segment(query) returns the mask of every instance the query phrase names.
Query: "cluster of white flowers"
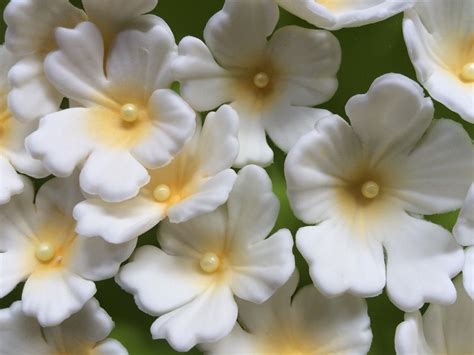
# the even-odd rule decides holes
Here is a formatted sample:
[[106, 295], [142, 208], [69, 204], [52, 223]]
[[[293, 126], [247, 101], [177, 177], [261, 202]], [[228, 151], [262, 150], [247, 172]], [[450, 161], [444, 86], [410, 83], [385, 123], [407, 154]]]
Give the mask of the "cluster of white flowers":
[[[473, 354], [474, 349], [474, 151], [471, 139], [461, 125], [450, 119], [435, 119], [434, 105], [418, 83], [400, 74], [388, 73], [375, 80], [367, 93], [354, 96], [346, 103], [347, 120], [315, 106], [330, 100], [338, 88], [337, 74], [343, 53], [336, 37], [328, 31], [378, 22], [405, 10], [402, 32], [418, 78], [429, 94], [468, 121], [474, 123], [474, 0], [226, 0], [222, 9], [208, 20], [202, 40], [187, 36], [177, 45], [169, 25], [151, 13], [159, 0], [82, 0], [83, 10], [64, 0], [11, 0], [3, 13], [7, 27], [4, 46], [0, 46], [0, 297], [4, 297], [24, 281], [21, 300], [0, 311], [0, 355], [73, 354], [128, 354], [117, 340], [106, 339], [114, 324], [95, 299], [96, 281], [112, 278], [135, 298], [137, 308], [157, 318], [150, 328], [153, 339], [165, 339], [177, 351], [186, 351], [197, 345], [208, 354], [366, 354], [373, 338], [365, 299], [386, 291], [392, 303], [408, 314], [398, 327], [394, 343], [398, 354]], [[274, 161], [266, 135], [287, 155], [285, 166], [287, 193], [293, 213], [307, 225], [296, 232], [296, 247], [308, 264], [313, 283], [296, 291], [299, 278], [293, 251], [293, 236], [286, 228], [272, 234], [280, 207], [265, 168]], [[422, 218], [426, 215], [444, 213], [463, 207], [453, 233]], [[325, 30], [289, 26], [276, 29], [280, 7]], [[148, 245], [135, 249], [138, 237], [159, 223], [158, 247]], [[37, 178], [53, 175], [36, 193], [28, 176]], [[427, 302], [432, 303], [422, 317], [418, 310]], [[198, 113], [213, 110], [203, 120]], [[177, 92], [171, 88], [176, 80], [180, 85]], [[451, 280], [462, 271], [464, 279]]]

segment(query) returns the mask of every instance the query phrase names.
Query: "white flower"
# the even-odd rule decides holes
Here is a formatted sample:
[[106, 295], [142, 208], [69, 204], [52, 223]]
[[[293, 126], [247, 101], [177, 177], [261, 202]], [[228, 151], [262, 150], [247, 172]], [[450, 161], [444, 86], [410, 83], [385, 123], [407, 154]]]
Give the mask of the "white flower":
[[448, 231], [417, 216], [446, 212], [460, 207], [473, 177], [473, 152], [471, 140], [460, 124], [450, 120], [433, 120], [433, 101], [424, 97], [422, 88], [413, 81], [399, 74], [387, 74], [375, 80], [367, 94], [354, 96], [345, 107], [352, 126], [337, 116], [322, 120], [314, 131], [302, 137], [288, 155], [285, 168], [290, 204], [297, 217], [306, 223], [318, 225], [301, 228], [296, 237], [297, 247], [310, 265], [310, 274], [316, 286], [327, 295], [332, 296], [347, 292], [366, 297], [380, 294], [386, 282], [389, 298], [400, 308], [406, 311], [416, 310], [427, 301], [442, 303], [455, 302], [456, 292], [450, 279], [462, 269], [464, 254]]
[[281, 229], [266, 240], [275, 223], [279, 208], [278, 200], [272, 192], [271, 181], [263, 169], [255, 166], [247, 166], [240, 171], [227, 203], [215, 211], [180, 224], [172, 224], [167, 221], [162, 222], [159, 239], [162, 250], [152, 246], [145, 246], [137, 250], [131, 262], [123, 267], [115, 279], [126, 290], [134, 294], [136, 302], [140, 309], [150, 314], [161, 316], [152, 324], [151, 331], [154, 339], [166, 338], [173, 348], [185, 352], [198, 343], [216, 341], [231, 332], [236, 322], [238, 309], [234, 296], [251, 302], [262, 303], [287, 281], [295, 267], [292, 251], [293, 242], [290, 231]]
[[41, 159], [46, 167], [54, 174], [61, 177], [69, 176], [77, 166], [81, 166], [80, 186], [85, 192], [111, 202], [118, 202], [136, 196], [140, 188], [149, 182], [150, 177], [146, 168], [158, 168], [170, 162], [193, 134], [195, 127], [195, 113], [186, 102], [170, 89], [166, 89], [172, 81], [168, 64], [175, 55], [175, 43], [171, 32], [158, 25], [145, 32], [131, 29], [120, 32], [107, 52], [101, 34], [96, 26], [90, 22], [83, 22], [74, 29], [59, 28], [56, 32], [59, 50], [49, 54], [45, 61], [45, 71], [51, 82], [66, 96], [85, 107], [71, 108], [47, 115], [41, 121], [39, 129], [27, 138], [26, 145], [34, 157]]
[[7, 309], [0, 309], [0, 315], [0, 355], [49, 355], [53, 354], [124, 355], [129, 354], [121, 343], [114, 339], [105, 339], [114, 327], [114, 323], [110, 317], [94, 298], [87, 302], [82, 310], [75, 314], [58, 326], [42, 328], [34, 319], [25, 315], [22, 310], [22, 303], [18, 301], [14, 303]]
[[474, 349], [474, 301], [466, 293], [462, 286], [461, 280], [459, 278], [454, 281], [458, 294], [458, 298], [454, 304], [448, 306], [430, 305], [422, 317], [419, 311], [405, 315], [405, 321], [398, 325], [395, 337], [395, 343], [397, 355], [438, 355], [442, 354], [451, 355], [472, 354]]
[[0, 46], [0, 205], [4, 204], [10, 201], [11, 196], [21, 193], [24, 187], [23, 181], [17, 171], [36, 177], [44, 177], [48, 174], [40, 162], [32, 158], [27, 152], [24, 146], [24, 141], [26, 137], [37, 128], [37, 123], [21, 123], [14, 118], [9, 109], [7, 101], [7, 96], [10, 90], [10, 86], [7, 77], [9, 69], [14, 64], [15, 59], [4, 46]]
[[162, 168], [154, 170], [148, 170], [152, 180], [141, 189], [138, 195], [132, 199], [118, 203], [108, 203], [98, 199], [89, 199], [80, 203], [75, 207], [73, 215], [77, 222], [76, 232], [84, 236], [91, 237], [100, 236], [112, 243], [121, 243], [135, 238], [144, 233], [162, 220], [168, 216], [171, 223], [179, 223], [201, 214], [213, 211], [226, 201], [236, 178], [236, 173], [230, 168], [238, 153], [238, 143], [237, 139], [238, 121], [237, 115], [233, 109], [225, 104], [216, 112], [208, 115], [201, 130], [199, 123], [192, 139], [171, 163]]
[[283, 287], [276, 291], [274, 295], [264, 303], [259, 305], [244, 301], [239, 301], [239, 321], [242, 326], [236, 324], [233, 330], [228, 336], [217, 342], [200, 346], [207, 354], [214, 355], [234, 354], [238, 355], [279, 354], [366, 354], [371, 346], [372, 334], [365, 301], [350, 295], [345, 295], [338, 298], [330, 299], [323, 297], [311, 284], [300, 289], [294, 295], [298, 282], [298, 276], [296, 272]]
[[405, 12], [403, 27], [404, 36], [410, 57], [416, 71], [418, 79], [427, 90], [432, 97], [460, 115], [465, 120], [474, 123], [474, 56], [473, 49], [474, 27], [473, 15], [474, 11], [474, 0], [458, 0], [454, 1], [438, 0], [418, 1], [413, 8]]
[[33, 204], [34, 194], [32, 184], [24, 177], [25, 190], [23, 194], [13, 197], [9, 204], [0, 207], [0, 297], [4, 297], [21, 282], [25, 280], [22, 297], [22, 308], [26, 315], [36, 317], [42, 326], [55, 326], [81, 309], [84, 305], [96, 292], [94, 281], [110, 278], [117, 273], [120, 263], [129, 257], [135, 246], [136, 240], [120, 245], [108, 244], [100, 238], [83, 238], [74, 232], [75, 224], [71, 214], [73, 206], [83, 199], [77, 184], [77, 179], [53, 179], [44, 184], [40, 189]]
[[453, 229], [453, 234], [460, 245], [465, 246], [465, 261], [463, 271], [463, 281], [466, 292], [474, 299], [474, 182], [470, 188], [466, 199], [462, 208], [456, 224]]
[[181, 94], [197, 111], [207, 111], [229, 101], [240, 117], [239, 137], [240, 152], [235, 165], [240, 167], [250, 163], [265, 166], [273, 161], [273, 153], [266, 140], [266, 131], [274, 143], [287, 152], [300, 136], [312, 129], [316, 121], [321, 117], [329, 115], [328, 111], [306, 107], [320, 104], [330, 99], [336, 91], [338, 84], [336, 77], [340, 64], [341, 51], [337, 39], [329, 32], [289, 26], [277, 30], [268, 42], [267, 37], [271, 35], [277, 23], [279, 15], [278, 8], [274, 0], [227, 0], [223, 8], [209, 20], [204, 31], [205, 44], [195, 37], [186, 37], [179, 44], [179, 56], [173, 65], [176, 77], [181, 83]]
[[316, 26], [331, 30], [336, 30], [347, 27], [356, 27], [377, 22], [384, 20], [405, 10], [414, 4], [416, 0], [276, 0], [280, 5], [288, 11]]
[[141, 14], [151, 11], [157, 5], [157, 0], [83, 0], [82, 3], [86, 12], [74, 7], [68, 0], [11, 0], [5, 9], [4, 14], [5, 21], [8, 26], [5, 36], [6, 45], [12, 53], [21, 58], [10, 71], [10, 79], [13, 87], [9, 97], [9, 104], [15, 116], [23, 121], [35, 120], [49, 113], [57, 111], [63, 98], [63, 93], [58, 92], [49, 82], [44, 73], [43, 64], [46, 55], [58, 47], [53, 33], [57, 27], [72, 28], [88, 18], [98, 26], [106, 38], [108, 48], [115, 34], [126, 27], [141, 28], [147, 28], [157, 23], [168, 29], [164, 21], [155, 16], [141, 16]]

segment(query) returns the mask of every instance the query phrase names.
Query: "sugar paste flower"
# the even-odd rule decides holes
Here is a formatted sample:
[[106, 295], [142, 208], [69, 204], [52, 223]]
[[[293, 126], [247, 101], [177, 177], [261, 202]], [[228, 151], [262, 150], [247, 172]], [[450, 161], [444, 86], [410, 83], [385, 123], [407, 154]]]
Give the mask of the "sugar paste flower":
[[26, 144], [33, 156], [39, 158], [52, 173], [60, 177], [69, 176], [77, 166], [81, 166], [80, 185], [86, 193], [99, 196], [103, 200], [117, 202], [136, 196], [140, 188], [148, 183], [150, 178], [147, 168], [157, 168], [169, 163], [194, 133], [196, 113], [175, 92], [167, 88], [172, 81], [169, 71], [169, 63], [175, 54], [175, 43], [171, 32], [158, 25], [145, 32], [134, 30], [121, 31], [115, 38], [109, 52], [104, 53], [105, 49], [101, 33], [92, 22], [83, 22], [73, 29], [59, 28], [56, 32], [59, 50], [48, 55], [45, 61], [45, 71], [52, 83], [66, 96], [85, 106], [67, 109], [45, 116], [41, 121], [39, 129], [27, 138]]
[[44, 184], [40, 189], [33, 205], [34, 193], [32, 184], [24, 177], [25, 190], [23, 194], [13, 197], [9, 203], [0, 207], [0, 293], [0, 297], [4, 297], [21, 282], [25, 280], [22, 297], [22, 308], [26, 315], [36, 317], [42, 326], [55, 326], [81, 309], [84, 305], [96, 292], [94, 281], [110, 278], [117, 273], [120, 263], [129, 257], [135, 246], [136, 240], [120, 245], [109, 244], [100, 238], [83, 238], [74, 232], [75, 222], [72, 216], [72, 209], [76, 203], [83, 199], [76, 179], [53, 179]]
[[7, 96], [10, 90], [10, 86], [7, 77], [9, 69], [14, 64], [15, 59], [4, 46], [0, 46], [0, 205], [8, 202], [12, 196], [21, 193], [24, 188], [23, 181], [17, 171], [36, 177], [44, 177], [48, 174], [40, 162], [32, 158], [27, 152], [24, 146], [24, 141], [26, 137], [37, 128], [37, 123], [21, 123], [14, 118], [9, 109], [7, 101]]
[[276, 291], [274, 295], [264, 303], [259, 305], [244, 301], [239, 301], [239, 321], [242, 326], [236, 324], [233, 330], [228, 336], [217, 342], [200, 346], [207, 354], [216, 355], [237, 354], [235, 355], [280, 354], [366, 354], [371, 346], [372, 334], [365, 301], [350, 295], [345, 295], [338, 298], [330, 299], [324, 297], [311, 285], [306, 286], [297, 291], [293, 298], [298, 282], [298, 276], [296, 272], [283, 287]]
[[100, 308], [99, 303], [94, 298], [87, 302], [82, 310], [75, 314], [58, 326], [42, 328], [35, 319], [25, 315], [22, 310], [22, 305], [20, 301], [15, 302], [7, 309], [0, 309], [0, 316], [0, 355], [49, 355], [53, 354], [128, 355], [127, 351], [120, 342], [114, 339], [105, 339], [114, 327], [114, 323], [104, 309]]
[[470, 296], [470, 297], [474, 299], [474, 182], [471, 186], [457, 221], [453, 229], [453, 234], [460, 245], [465, 246], [465, 261], [463, 271], [463, 280], [466, 291]]
[[126, 28], [138, 28], [145, 29], [156, 23], [170, 30], [164, 21], [156, 16], [146, 15], [140, 15], [152, 10], [157, 5], [157, 0], [82, 0], [85, 12], [75, 7], [67, 0], [11, 0], [5, 9], [4, 15], [5, 21], [8, 26], [5, 36], [6, 45], [12, 53], [21, 58], [10, 71], [10, 80], [13, 87], [9, 97], [10, 107], [17, 118], [23, 121], [29, 121], [38, 119], [47, 114], [58, 110], [64, 95], [50, 84], [44, 72], [43, 63], [46, 55], [57, 48], [54, 32], [57, 27], [72, 28], [88, 18], [98, 26], [106, 40], [107, 49], [116, 33]]
[[472, 354], [474, 346], [474, 302], [466, 293], [462, 286], [461, 280], [459, 278], [454, 281], [458, 292], [458, 297], [454, 305], [442, 306], [431, 304], [422, 317], [419, 311], [405, 315], [405, 321], [398, 325], [396, 332], [395, 341], [396, 351], [398, 355], [435, 355], [444, 354], [449, 355]]
[[414, 4], [416, 0], [276, 0], [280, 5], [288, 11], [316, 26], [331, 30], [336, 30], [347, 27], [356, 27], [377, 22], [384, 20], [405, 10]]
[[410, 57], [416, 71], [418, 79], [427, 90], [432, 97], [460, 115], [464, 119], [474, 124], [474, 22], [472, 18], [474, 11], [474, 1], [470, 0], [447, 1], [441, 0], [431, 0], [429, 1], [418, 1], [413, 8], [405, 12], [403, 24], [403, 33]]
[[150, 314], [160, 316], [152, 325], [151, 330], [154, 339], [165, 338], [177, 351], [186, 351], [198, 343], [216, 341], [231, 332], [236, 322], [238, 309], [234, 296], [251, 302], [263, 303], [291, 276], [295, 266], [292, 250], [293, 242], [290, 232], [286, 229], [280, 230], [265, 240], [275, 224], [279, 208], [278, 200], [272, 192], [271, 181], [263, 169], [256, 166], [247, 166], [240, 171], [227, 203], [209, 214], [203, 215], [180, 224], [172, 224], [167, 221], [162, 222], [159, 237], [162, 250], [152, 246], [145, 246], [137, 250], [131, 262], [123, 267], [115, 279], [126, 290], [132, 293], [139, 308]]
[[277, 30], [268, 42], [267, 38], [274, 31], [279, 16], [278, 7], [273, 0], [226, 0], [223, 8], [209, 20], [204, 31], [205, 44], [197, 38], [187, 36], [179, 44], [179, 56], [173, 65], [176, 76], [181, 83], [181, 94], [197, 111], [207, 111], [229, 101], [240, 117], [239, 139], [240, 151], [235, 165], [240, 167], [250, 163], [265, 166], [273, 161], [273, 151], [266, 142], [265, 131], [270, 136], [274, 143], [287, 152], [300, 136], [312, 129], [318, 118], [329, 115], [328, 111], [306, 107], [320, 104], [330, 99], [336, 91], [338, 84], [336, 77], [340, 64], [341, 51], [337, 39], [329, 32], [289, 26]]
[[238, 153], [237, 131], [238, 127], [238, 116], [230, 106], [224, 105], [216, 112], [208, 115], [201, 130], [199, 123], [192, 139], [171, 163], [162, 168], [148, 171], [151, 177], [150, 182], [140, 190], [138, 196], [120, 203], [108, 203], [98, 199], [89, 199], [78, 204], [74, 210], [74, 217], [78, 221], [76, 231], [83, 236], [91, 237], [100, 236], [112, 243], [122, 243], [138, 237], [168, 216], [171, 223], [179, 223], [201, 214], [213, 211], [227, 200], [237, 174], [230, 168]]
[[[367, 94], [353, 96], [345, 107], [351, 126], [338, 116], [322, 120], [313, 131], [302, 137], [288, 155], [285, 168], [290, 204], [297, 217], [309, 224], [317, 224], [299, 229], [296, 238], [297, 247], [309, 264], [311, 276], [316, 286], [329, 297], [347, 292], [366, 297], [380, 294], [386, 282], [389, 298], [400, 308], [406, 311], [417, 310], [424, 302], [453, 303], [457, 295], [450, 279], [461, 270], [464, 258], [462, 250], [448, 231], [437, 225], [421, 219], [420, 215], [443, 213], [460, 207], [473, 178], [473, 152], [471, 140], [460, 124], [450, 120], [433, 120], [433, 104], [429, 98], [425, 98], [421, 86], [399, 74], [387, 74], [375, 80]], [[386, 255], [386, 268], [384, 257], [384, 248]]]

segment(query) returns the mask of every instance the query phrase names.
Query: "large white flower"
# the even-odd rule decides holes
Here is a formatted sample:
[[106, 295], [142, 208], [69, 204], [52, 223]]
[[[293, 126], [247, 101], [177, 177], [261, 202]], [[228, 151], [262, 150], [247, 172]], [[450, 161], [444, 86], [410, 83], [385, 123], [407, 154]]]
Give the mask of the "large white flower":
[[45, 61], [45, 71], [51, 82], [66, 96], [85, 107], [71, 108], [47, 115], [42, 119], [38, 130], [27, 138], [26, 144], [33, 156], [39, 158], [52, 173], [62, 177], [70, 175], [76, 167], [81, 166], [80, 186], [86, 193], [100, 196], [103, 200], [117, 202], [136, 196], [140, 188], [148, 183], [150, 178], [147, 168], [158, 168], [170, 162], [192, 135], [195, 129], [196, 115], [189, 105], [168, 87], [172, 81], [169, 64], [175, 54], [175, 43], [171, 32], [158, 25], [145, 32], [132, 29], [120, 32], [115, 38], [109, 51], [105, 49], [101, 33], [92, 22], [83, 22], [73, 29], [59, 28], [56, 32], [59, 50], [49, 54]]
[[84, 238], [74, 233], [75, 222], [72, 216], [72, 210], [75, 204], [83, 199], [76, 179], [53, 179], [44, 184], [40, 189], [33, 204], [34, 195], [33, 186], [24, 178], [25, 190], [23, 194], [13, 197], [9, 203], [0, 207], [0, 297], [4, 297], [21, 282], [25, 280], [22, 297], [22, 308], [26, 315], [36, 317], [42, 326], [55, 326], [81, 309], [84, 305], [96, 292], [94, 281], [112, 277], [117, 273], [120, 263], [129, 257], [135, 246], [136, 240], [120, 245], [109, 244], [100, 238]]
[[289, 200], [297, 217], [307, 223], [318, 225], [301, 228], [296, 235], [297, 247], [310, 265], [310, 274], [315, 284], [327, 295], [334, 296], [347, 291], [366, 297], [380, 294], [386, 282], [389, 297], [400, 308], [407, 311], [417, 310], [424, 302], [453, 303], [457, 295], [450, 279], [461, 270], [464, 258], [462, 250], [448, 231], [437, 225], [421, 219], [420, 215], [442, 213], [459, 208], [473, 178], [473, 152], [471, 140], [460, 124], [446, 119], [433, 120], [433, 104], [429, 98], [425, 98], [421, 86], [399, 74], [387, 74], [375, 80], [367, 94], [355, 96], [349, 100], [346, 110], [352, 126], [337, 116], [322, 120], [312, 132], [302, 137], [288, 155], [285, 166]]
[[422, 317], [419, 311], [405, 315], [405, 321], [398, 325], [395, 338], [395, 343], [397, 355], [465, 355], [472, 354], [474, 350], [474, 301], [468, 296], [463, 288], [461, 280], [459, 278], [454, 281], [458, 294], [456, 302], [452, 305], [446, 306], [430, 305]]
[[14, 303], [7, 309], [0, 309], [0, 355], [46, 355], [57, 354], [98, 355], [127, 355], [128, 353], [121, 343], [114, 339], [106, 339], [115, 324], [104, 309], [100, 308], [99, 303], [94, 298], [87, 302], [82, 310], [75, 314], [58, 326], [42, 328], [35, 319], [25, 315], [22, 310], [22, 303], [18, 301]]
[[208, 115], [201, 130], [199, 123], [192, 139], [171, 163], [162, 168], [148, 171], [152, 180], [140, 190], [139, 195], [127, 201], [116, 203], [108, 203], [98, 199], [88, 199], [78, 204], [74, 210], [74, 217], [77, 221], [76, 231], [83, 236], [91, 237], [100, 236], [112, 243], [122, 243], [135, 238], [144, 233], [166, 217], [173, 223], [182, 222], [201, 214], [213, 211], [226, 201], [236, 178], [236, 173], [230, 168], [238, 153], [237, 131], [238, 127], [238, 117], [233, 109], [226, 105], [217, 111]]
[[293, 298], [298, 282], [298, 276], [296, 272], [283, 287], [276, 291], [274, 295], [263, 304], [256, 304], [244, 301], [239, 301], [239, 321], [241, 325], [237, 324], [229, 335], [216, 343], [204, 344], [200, 347], [209, 355], [225, 355], [229, 354], [242, 355], [272, 355], [279, 354], [283, 355], [300, 354], [310, 355], [325, 354], [366, 354], [371, 346], [372, 334], [365, 301], [350, 295], [345, 295], [338, 298], [330, 299], [324, 297], [311, 285], [306, 286], [297, 291]]
[[241, 170], [226, 205], [220, 207], [212, 213], [200, 216], [180, 224], [172, 224], [167, 221], [162, 222], [159, 239], [162, 250], [152, 246], [145, 246], [137, 250], [131, 263], [124, 266], [116, 277], [118, 283], [126, 290], [134, 294], [138, 307], [149, 314], [161, 316], [150, 327], [154, 339], [165, 338], [177, 350], [186, 351], [198, 343], [216, 341], [231, 332], [236, 322], [238, 309], [234, 296], [251, 302], [262, 303], [287, 281], [295, 267], [292, 251], [293, 242], [290, 232], [284, 228], [265, 240], [274, 226], [279, 208], [278, 200], [272, 192], [271, 181], [263, 169], [255, 166], [247, 166]]
[[331, 30], [336, 30], [347, 27], [356, 27], [381, 21], [386, 19], [403, 11], [412, 6], [416, 0], [276, 0], [280, 5], [288, 11], [316, 26]]
[[460, 245], [465, 246], [465, 261], [463, 271], [463, 282], [467, 293], [474, 299], [474, 182], [470, 188], [466, 199], [462, 208], [456, 224], [453, 229], [453, 234]]
[[50, 84], [45, 75], [43, 68], [44, 59], [47, 54], [57, 48], [54, 32], [57, 27], [72, 28], [88, 18], [98, 26], [106, 40], [108, 48], [115, 34], [126, 28], [148, 28], [154, 24], [159, 24], [168, 29], [164, 21], [155, 16], [141, 16], [141, 14], [151, 11], [157, 5], [157, 0], [82, 0], [85, 12], [75, 7], [67, 0], [11, 0], [5, 9], [4, 18], [8, 26], [5, 37], [6, 45], [12, 53], [21, 58], [10, 71], [10, 79], [13, 87], [9, 97], [9, 101], [12, 111], [18, 119], [31, 121], [58, 110], [63, 94]]
[[267, 40], [274, 30], [279, 16], [278, 7], [274, 0], [226, 0], [223, 8], [209, 20], [204, 31], [205, 44], [197, 38], [187, 36], [179, 44], [179, 56], [173, 66], [176, 75], [181, 84], [181, 94], [197, 111], [206, 111], [228, 102], [237, 110], [240, 118], [239, 138], [240, 152], [235, 165], [242, 166], [251, 163], [267, 165], [273, 161], [273, 153], [266, 140], [266, 131], [274, 143], [287, 152], [300, 136], [312, 129], [318, 118], [329, 115], [328, 111], [306, 107], [320, 104], [330, 99], [336, 91], [338, 84], [336, 77], [340, 64], [341, 51], [337, 39], [329, 32], [290, 26], [279, 29]]
[[418, 79], [427, 90], [432, 97], [460, 115], [465, 120], [474, 123], [474, 23], [473, 19], [474, 7], [474, 0], [432, 0], [428, 1], [418, 1], [413, 8], [405, 12], [403, 27], [404, 36], [410, 57], [416, 71]]
[[21, 193], [24, 187], [23, 181], [20, 176], [15, 170], [37, 178], [49, 175], [40, 162], [32, 158], [26, 150], [24, 144], [25, 137], [37, 128], [37, 123], [22, 123], [14, 118], [9, 109], [7, 101], [7, 96], [10, 90], [10, 86], [7, 79], [8, 71], [15, 62], [15, 58], [11, 54], [4, 46], [0, 46], [0, 205], [8, 202], [12, 196]]

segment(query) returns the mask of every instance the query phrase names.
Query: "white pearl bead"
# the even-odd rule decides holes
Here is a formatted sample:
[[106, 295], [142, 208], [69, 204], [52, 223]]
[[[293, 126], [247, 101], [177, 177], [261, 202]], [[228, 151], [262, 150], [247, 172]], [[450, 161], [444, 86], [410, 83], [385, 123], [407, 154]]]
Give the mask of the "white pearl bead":
[[52, 260], [55, 254], [55, 250], [53, 246], [51, 244], [47, 243], [40, 243], [36, 248], [35, 255], [38, 260], [42, 262], [48, 262]]
[[204, 272], [209, 273], [211, 273], [216, 272], [220, 265], [220, 261], [219, 258], [215, 253], [209, 252], [203, 255], [200, 260], [200, 266]]
[[263, 72], [259, 72], [254, 76], [253, 81], [255, 86], [262, 89], [263, 88], [264, 88], [269, 85], [270, 80], [269, 75]]
[[122, 119], [127, 122], [133, 122], [137, 120], [139, 116], [139, 110], [137, 106], [129, 103], [122, 106], [120, 114]]
[[159, 184], [161, 185], [157, 185], [153, 191], [153, 196], [157, 202], [164, 202], [170, 198], [171, 194], [171, 190], [169, 186], [165, 184]]
[[472, 62], [464, 65], [461, 72], [461, 78], [465, 81], [471, 82], [474, 81], [474, 62]]
[[372, 181], [367, 181], [362, 185], [361, 190], [362, 195], [367, 198], [372, 199], [378, 196], [379, 192], [380, 189], [378, 184], [376, 182]]

